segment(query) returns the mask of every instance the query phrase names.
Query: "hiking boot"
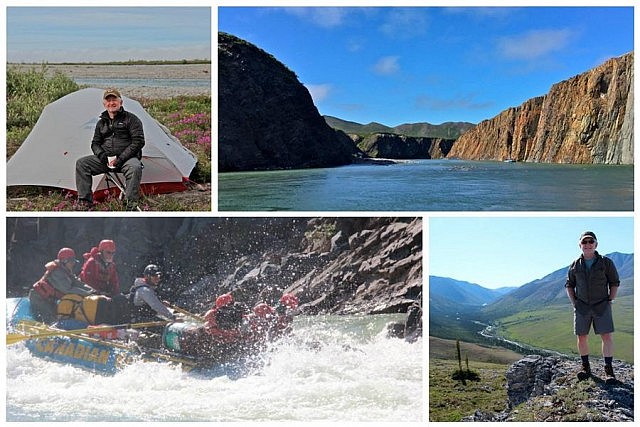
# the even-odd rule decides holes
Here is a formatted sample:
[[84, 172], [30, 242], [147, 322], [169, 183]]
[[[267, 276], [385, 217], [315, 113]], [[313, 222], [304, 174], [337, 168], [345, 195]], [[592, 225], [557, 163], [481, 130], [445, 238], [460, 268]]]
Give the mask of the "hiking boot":
[[584, 380], [590, 377], [591, 375], [590, 363], [582, 363], [582, 371], [578, 372], [577, 376], [579, 380]]
[[93, 207], [93, 203], [85, 199], [78, 199], [74, 205], [73, 204], [72, 209], [75, 211], [89, 211]]
[[605, 374], [608, 380], [609, 379], [615, 379], [615, 375], [614, 374], [612, 365], [605, 365]]

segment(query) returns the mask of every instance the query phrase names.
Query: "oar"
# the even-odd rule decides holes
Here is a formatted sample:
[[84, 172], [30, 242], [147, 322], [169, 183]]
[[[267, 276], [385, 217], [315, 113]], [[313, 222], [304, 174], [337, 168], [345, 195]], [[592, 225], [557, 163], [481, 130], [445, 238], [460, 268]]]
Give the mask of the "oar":
[[[123, 343], [108, 339], [103, 339], [85, 335], [77, 335], [84, 340], [94, 342], [113, 347], [125, 349], [129, 350], [131, 347]], [[41, 323], [33, 321], [26, 320], [22, 320], [17, 324], [24, 327], [25, 334], [27, 330], [31, 331], [33, 330], [38, 331], [35, 333], [44, 332], [50, 332], [51, 330], [48, 325]]]
[[205, 320], [203, 316], [197, 315], [187, 311], [179, 307], [174, 305], [170, 305], [170, 307], [179, 313], [183, 314], [187, 316], [191, 317], [196, 320], [201, 322], [205, 322]]
[[28, 334], [27, 335], [11, 333], [6, 335], [6, 344], [11, 345], [25, 340], [41, 338], [53, 336], [66, 336], [112, 330], [113, 329], [132, 329], [167, 325], [169, 323], [173, 323], [170, 321], [157, 321], [155, 322], [151, 322], [128, 324], [113, 325], [83, 329], [69, 330], [52, 330], [40, 333]]

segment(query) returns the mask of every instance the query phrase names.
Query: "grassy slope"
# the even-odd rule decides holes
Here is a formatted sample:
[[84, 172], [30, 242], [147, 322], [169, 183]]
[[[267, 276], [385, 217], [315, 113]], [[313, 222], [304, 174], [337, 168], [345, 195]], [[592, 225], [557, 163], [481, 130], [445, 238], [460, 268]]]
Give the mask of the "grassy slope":
[[[477, 409], [489, 412], [498, 412], [503, 410], [507, 398], [505, 386], [505, 373], [509, 365], [522, 357], [517, 353], [504, 349], [461, 342], [461, 349], [462, 359], [469, 358], [469, 368], [480, 374], [480, 381], [475, 382], [469, 381], [464, 385], [459, 381], [451, 380], [451, 375], [458, 367], [455, 346], [455, 341], [429, 337], [429, 421], [458, 421], [462, 418], [471, 414]], [[464, 360], [462, 368], [466, 368]]]
[[[576, 338], [573, 332], [573, 313], [569, 306], [552, 306], [542, 310], [527, 311], [500, 319], [498, 324], [501, 335], [511, 340], [528, 344], [537, 347], [549, 349], [572, 355], [577, 355], [576, 344]], [[616, 330], [614, 334], [615, 357], [633, 364], [633, 296], [626, 296], [616, 300], [613, 310]], [[601, 340], [592, 332], [590, 336], [590, 354], [597, 357], [601, 356]]]

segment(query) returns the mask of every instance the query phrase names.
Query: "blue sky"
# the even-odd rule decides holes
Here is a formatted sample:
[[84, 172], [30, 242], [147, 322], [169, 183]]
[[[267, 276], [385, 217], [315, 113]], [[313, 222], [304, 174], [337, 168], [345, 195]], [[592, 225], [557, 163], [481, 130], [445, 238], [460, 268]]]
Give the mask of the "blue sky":
[[429, 220], [429, 249], [427, 253], [430, 275], [446, 277], [478, 284], [487, 288], [497, 288], [505, 286], [521, 286], [567, 266], [582, 253], [577, 245], [579, 237], [584, 230], [594, 231], [598, 240], [598, 252], [604, 255], [611, 252], [634, 253], [633, 222], [632, 217], [584, 217], [580, 216], [566, 217], [512, 217], [457, 217], [453, 218], [433, 217]]
[[129, 60], [162, 60], [211, 59], [211, 9], [207, 7], [192, 8], [176, 7], [141, 7], [137, 8], [121, 7], [7, 7], [7, 62], [99, 62]]
[[426, 122], [437, 124], [448, 121], [467, 121], [475, 123], [493, 117], [506, 108], [518, 106], [531, 97], [545, 95], [553, 84], [586, 71], [610, 58], [633, 50], [633, 7], [483, 7], [465, 8], [461, 7], [381, 8], [357, 7], [341, 8], [331, 7], [303, 8], [279, 7], [220, 7], [218, 11], [218, 29], [249, 41], [273, 55], [296, 73], [310, 91], [321, 114], [365, 124], [373, 121], [393, 126], [405, 123]]

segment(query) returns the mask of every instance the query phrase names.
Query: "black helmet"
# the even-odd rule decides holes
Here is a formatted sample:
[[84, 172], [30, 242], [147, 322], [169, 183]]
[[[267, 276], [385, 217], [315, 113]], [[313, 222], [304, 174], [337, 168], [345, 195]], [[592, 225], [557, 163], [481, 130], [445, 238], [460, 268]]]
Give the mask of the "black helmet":
[[146, 266], [144, 270], [144, 276], [152, 276], [161, 275], [161, 273], [160, 269], [157, 265], [153, 264], [149, 264], [151, 265]]

